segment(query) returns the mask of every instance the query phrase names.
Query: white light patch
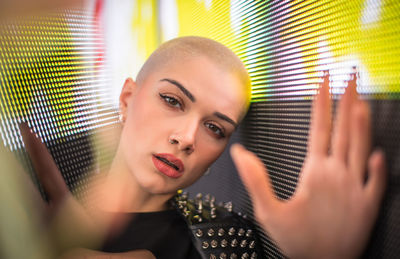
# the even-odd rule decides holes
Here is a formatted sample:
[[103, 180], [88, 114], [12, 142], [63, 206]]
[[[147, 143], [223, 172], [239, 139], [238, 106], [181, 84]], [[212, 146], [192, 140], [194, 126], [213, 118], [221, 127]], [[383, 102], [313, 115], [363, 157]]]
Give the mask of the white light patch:
[[197, 2], [202, 3], [204, 4], [206, 9], [208, 10], [206, 11], [210, 10], [210, 9], [212, 5], [212, 0], [197, 0]]
[[[104, 30], [104, 37], [106, 48], [106, 60], [107, 68], [111, 74], [111, 79], [110, 86], [112, 102], [115, 107], [118, 108], [119, 100], [119, 95], [126, 78], [131, 77], [135, 77], [141, 66], [145, 58], [143, 54], [134, 52], [138, 49], [137, 42], [137, 35], [134, 35], [131, 26], [129, 26], [132, 22], [134, 11], [137, 6], [137, 1], [123, 0], [116, 1], [108, 0], [105, 2], [104, 13], [102, 19]], [[148, 11], [142, 9], [141, 11], [146, 12]]]
[[366, 0], [364, 3], [364, 7], [362, 13], [361, 20], [361, 24], [365, 27], [369, 27], [372, 25], [376, 24], [379, 20], [381, 16], [383, 1], [384, 0]]
[[211, 7], [212, 5], [212, 0], [204, 0], [205, 6], [208, 11]]
[[239, 35], [241, 30], [242, 24], [242, 19], [241, 15], [242, 13], [238, 7], [241, 0], [231, 0], [230, 3], [230, 15], [231, 25], [233, 30], [236, 35]]
[[342, 57], [330, 66], [331, 67], [329, 70], [331, 83], [330, 84], [333, 94], [341, 94], [343, 93], [351, 74], [354, 73], [354, 67], [358, 75], [357, 82], [357, 92], [361, 94], [364, 93], [371, 93], [370, 84], [371, 81], [366, 67], [362, 63], [360, 59], [355, 55], [346, 56]]
[[166, 41], [177, 37], [178, 36], [179, 28], [177, 7], [176, 0], [164, 0], [159, 2], [160, 8], [159, 18], [160, 18], [162, 37], [162, 41]]
[[334, 58], [328, 44], [326, 40], [321, 40], [318, 44], [318, 65], [316, 69], [318, 71], [329, 71], [330, 77], [330, 85], [332, 94], [343, 94], [346, 86], [347, 88], [347, 82], [350, 78], [351, 73], [353, 73], [355, 68], [358, 75], [357, 84], [357, 91], [360, 93], [366, 93], [367, 91], [366, 86], [370, 85], [370, 79], [366, 67], [362, 64], [361, 60], [355, 55], [338, 57]]

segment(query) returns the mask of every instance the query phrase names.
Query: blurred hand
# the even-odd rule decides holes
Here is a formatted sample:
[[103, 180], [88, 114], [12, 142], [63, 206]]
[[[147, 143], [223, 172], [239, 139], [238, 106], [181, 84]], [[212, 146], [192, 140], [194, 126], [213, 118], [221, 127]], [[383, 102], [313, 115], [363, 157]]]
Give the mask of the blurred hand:
[[117, 213], [103, 213], [94, 206], [86, 207], [82, 206], [74, 197], [69, 190], [51, 155], [48, 151], [46, 147], [41, 141], [29, 128], [26, 124], [21, 124], [20, 129], [25, 145], [27, 151], [32, 161], [35, 172], [49, 199], [49, 204], [43, 202], [39, 208], [44, 208], [44, 232], [48, 235], [50, 240], [58, 253], [62, 253], [71, 248], [77, 247], [94, 248], [99, 246], [109, 233], [111, 227], [115, 229], [123, 226], [127, 219]]
[[267, 171], [262, 162], [257, 156], [237, 144], [232, 147], [231, 154], [241, 177], [248, 190], [253, 203], [256, 219], [269, 235], [277, 244], [285, 255], [291, 258], [353, 258], [359, 256], [365, 247], [378, 214], [380, 204], [385, 190], [386, 180], [385, 159], [382, 151], [376, 150], [371, 153], [371, 130], [369, 106], [363, 101], [359, 100], [356, 91], [356, 77], [354, 73], [339, 104], [332, 136], [331, 135], [331, 103], [329, 93], [329, 75], [324, 75], [324, 80], [313, 106], [312, 119], [308, 144], [308, 152], [300, 176], [297, 188], [290, 200], [285, 201], [279, 200], [275, 195]]

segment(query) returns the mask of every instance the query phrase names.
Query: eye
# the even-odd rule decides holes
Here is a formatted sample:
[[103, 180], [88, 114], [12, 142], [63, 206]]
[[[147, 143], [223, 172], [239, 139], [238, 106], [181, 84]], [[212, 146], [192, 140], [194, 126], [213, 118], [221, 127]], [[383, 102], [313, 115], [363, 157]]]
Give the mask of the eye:
[[166, 104], [172, 107], [173, 107], [177, 108], [182, 109], [182, 105], [179, 100], [171, 96], [165, 95], [160, 93], [159, 96], [160, 94], [160, 96]]
[[217, 138], [223, 138], [225, 137], [225, 133], [224, 132], [221, 128], [216, 125], [212, 123], [207, 122], [206, 124], [205, 122], [205, 125], [213, 134], [217, 136]]

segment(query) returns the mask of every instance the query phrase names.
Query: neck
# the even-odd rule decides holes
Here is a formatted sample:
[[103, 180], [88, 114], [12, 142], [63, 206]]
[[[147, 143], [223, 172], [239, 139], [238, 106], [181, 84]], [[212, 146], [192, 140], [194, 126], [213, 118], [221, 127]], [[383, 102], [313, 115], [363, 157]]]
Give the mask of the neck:
[[151, 212], [165, 210], [168, 208], [167, 201], [175, 194], [156, 194], [150, 193], [142, 188], [137, 182], [133, 174], [129, 170], [125, 162], [118, 158], [122, 157], [118, 153], [114, 159], [109, 172], [98, 186], [101, 193], [100, 198], [100, 202], [97, 207], [105, 211], [116, 212]]

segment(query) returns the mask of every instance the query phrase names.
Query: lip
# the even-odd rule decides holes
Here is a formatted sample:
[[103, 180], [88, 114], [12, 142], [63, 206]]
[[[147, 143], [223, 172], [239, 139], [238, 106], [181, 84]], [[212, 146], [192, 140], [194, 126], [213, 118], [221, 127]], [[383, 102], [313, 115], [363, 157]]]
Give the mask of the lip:
[[159, 153], [157, 154], [153, 154], [152, 156], [152, 160], [155, 167], [156, 167], [158, 171], [167, 176], [173, 178], [178, 178], [182, 176], [183, 175], [184, 167], [183, 162], [178, 158], [171, 154], [165, 153]]

